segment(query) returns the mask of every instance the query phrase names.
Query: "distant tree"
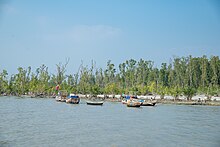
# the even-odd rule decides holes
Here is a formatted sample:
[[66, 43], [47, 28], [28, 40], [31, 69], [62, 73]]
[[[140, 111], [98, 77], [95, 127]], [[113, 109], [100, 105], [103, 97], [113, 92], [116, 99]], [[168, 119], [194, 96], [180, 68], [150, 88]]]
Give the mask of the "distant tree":
[[0, 94], [5, 93], [9, 92], [8, 91], [8, 79], [7, 81], [8, 72], [5, 70], [3, 70], [0, 74]]
[[168, 74], [167, 67], [166, 63], [162, 63], [161, 68], [159, 72], [159, 81], [162, 86], [168, 86]]
[[57, 64], [56, 65], [57, 69], [57, 73], [55, 77], [54, 75], [55, 79], [56, 84], [62, 84], [62, 83], [66, 78], [65, 74], [67, 65], [68, 65], [69, 61], [69, 59], [66, 59], [66, 60], [65, 64], [62, 64], [61, 62]]
[[196, 92], [196, 89], [192, 87], [187, 87], [183, 89], [183, 92], [186, 97], [187, 95], [187, 100], [191, 100], [193, 96]]
[[125, 61], [119, 64], [118, 69], [109, 59], [107, 62], [106, 68], [96, 68], [96, 64], [93, 60], [90, 66], [81, 64], [77, 72], [72, 74], [66, 75], [66, 69], [69, 62], [68, 58], [64, 64], [60, 63], [56, 64], [56, 74], [49, 74], [48, 69], [44, 64], [37, 68], [35, 72], [31, 72], [31, 67], [26, 68], [19, 67], [18, 72], [9, 76], [6, 70], [3, 70], [0, 74], [0, 93], [10, 93], [16, 95], [24, 94], [29, 92], [50, 94], [54, 91], [54, 87], [58, 84], [60, 85], [61, 89], [76, 93], [91, 94], [107, 93], [110, 94], [120, 94], [122, 93], [143, 95], [149, 93], [160, 94], [163, 99], [163, 95], [169, 94], [173, 96], [177, 99], [182, 93], [190, 100], [193, 94], [197, 93], [202, 94], [206, 94], [210, 99], [212, 95], [220, 95], [220, 60], [218, 56], [212, 56], [208, 59], [206, 56], [198, 57], [192, 57], [191, 55], [186, 57], [174, 57], [169, 64], [163, 62], [159, 68], [154, 66], [154, 62], [152, 61], [141, 59], [138, 61], [131, 59]]

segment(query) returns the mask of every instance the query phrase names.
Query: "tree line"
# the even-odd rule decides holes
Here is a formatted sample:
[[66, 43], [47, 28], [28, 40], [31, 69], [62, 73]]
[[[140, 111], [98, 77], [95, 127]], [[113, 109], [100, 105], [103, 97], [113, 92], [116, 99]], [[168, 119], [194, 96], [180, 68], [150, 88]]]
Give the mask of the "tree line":
[[96, 64], [92, 61], [90, 66], [81, 64], [77, 72], [72, 74], [66, 74], [66, 67], [69, 61], [67, 60], [65, 64], [60, 63], [56, 65], [56, 73], [52, 74], [49, 74], [48, 67], [43, 64], [33, 72], [30, 66], [27, 68], [19, 67], [17, 73], [9, 76], [7, 70], [4, 69], [0, 74], [0, 94], [4, 93], [14, 95], [22, 95], [28, 93], [51, 95], [55, 92], [55, 86], [60, 85], [61, 89], [72, 93], [91, 94], [130, 94], [135, 95], [160, 94], [162, 99], [164, 95], [171, 95], [176, 98], [182, 94], [186, 95], [190, 99], [195, 94], [206, 94], [207, 96], [218, 95], [220, 94], [220, 61], [218, 56], [212, 56], [208, 59], [205, 55], [201, 57], [192, 57], [191, 55], [186, 57], [174, 57], [170, 63], [162, 63], [159, 68], [155, 67], [153, 61], [140, 59], [139, 62], [133, 59], [127, 60], [116, 67], [110, 59], [107, 63], [106, 68], [96, 68]]

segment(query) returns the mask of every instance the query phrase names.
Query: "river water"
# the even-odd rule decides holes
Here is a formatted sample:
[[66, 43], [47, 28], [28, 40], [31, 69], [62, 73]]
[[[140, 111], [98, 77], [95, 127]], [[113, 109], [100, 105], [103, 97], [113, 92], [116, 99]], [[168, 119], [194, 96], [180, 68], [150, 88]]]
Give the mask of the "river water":
[[220, 106], [194, 106], [172, 105], [165, 105], [159, 104], [153, 107], [129, 108], [120, 103], [106, 102], [101, 106], [94, 106], [86, 105], [85, 101], [81, 101], [80, 104], [76, 105], [57, 102], [53, 99], [44, 99], [8, 97], [0, 97], [0, 147], [8, 147], [61, 147], [72, 146], [81, 147], [127, 147], [164, 146], [170, 147], [173, 146], [190, 146], [213, 147], [220, 147]]

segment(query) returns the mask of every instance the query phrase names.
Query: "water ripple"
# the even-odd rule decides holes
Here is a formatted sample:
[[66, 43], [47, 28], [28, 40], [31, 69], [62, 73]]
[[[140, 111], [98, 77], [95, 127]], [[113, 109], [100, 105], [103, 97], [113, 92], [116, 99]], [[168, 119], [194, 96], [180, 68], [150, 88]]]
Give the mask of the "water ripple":
[[133, 108], [128, 108], [120, 103], [114, 103], [106, 102], [102, 107], [90, 106], [86, 105], [83, 101], [78, 105], [74, 105], [55, 102], [54, 99], [21, 99], [14, 97], [1, 97], [0, 102], [0, 146], [4, 147], [11, 146], [21, 147], [25, 146], [42, 147], [51, 146], [55, 147], [62, 146], [93, 146], [100, 147], [104, 146], [111, 147], [129, 147], [137, 146], [141, 147], [148, 146], [199, 146], [204, 147], [209, 146], [214, 147], [220, 145], [219, 139], [220, 131], [219, 123], [220, 119], [219, 115], [220, 111], [220, 107], [197, 106], [158, 105], [155, 107], [143, 107], [139, 109]]

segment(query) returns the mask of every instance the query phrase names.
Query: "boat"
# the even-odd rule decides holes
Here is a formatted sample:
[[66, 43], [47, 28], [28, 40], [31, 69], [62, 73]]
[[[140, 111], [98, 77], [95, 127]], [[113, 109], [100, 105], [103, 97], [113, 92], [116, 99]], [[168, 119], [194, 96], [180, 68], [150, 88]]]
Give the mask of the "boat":
[[56, 101], [60, 102], [61, 100], [61, 96], [56, 96], [55, 99]]
[[87, 105], [103, 105], [104, 101], [86, 101]]
[[65, 98], [61, 96], [56, 96], [55, 99], [56, 101], [61, 102], [66, 102], [66, 98]]
[[145, 101], [141, 103], [141, 106], [155, 106], [156, 102], [157, 101]]
[[68, 100], [67, 98], [66, 103], [77, 104], [79, 104], [80, 100], [79, 96], [78, 96], [74, 94], [71, 94], [68, 96]]
[[128, 95], [124, 96], [124, 97], [122, 101], [122, 104], [127, 104], [127, 101], [132, 97]]
[[56, 101], [61, 102], [66, 102], [67, 95], [67, 91], [63, 90], [61, 91], [59, 91], [57, 96], [55, 98]]
[[127, 107], [140, 107], [141, 106], [141, 102], [133, 100], [127, 100]]

